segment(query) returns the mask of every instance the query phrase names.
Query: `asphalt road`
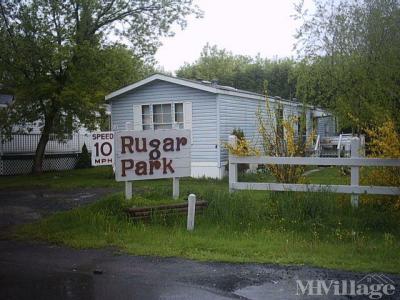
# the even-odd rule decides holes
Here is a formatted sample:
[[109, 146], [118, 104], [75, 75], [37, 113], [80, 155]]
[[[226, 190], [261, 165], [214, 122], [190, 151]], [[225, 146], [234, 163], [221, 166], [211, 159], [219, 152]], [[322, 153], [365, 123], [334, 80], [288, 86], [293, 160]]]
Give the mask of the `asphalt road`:
[[[81, 250], [35, 242], [23, 241], [14, 241], [3, 239], [0, 243], [0, 299], [186, 299], [350, 299], [346, 296], [314, 296], [302, 295], [295, 280], [301, 280], [305, 285], [307, 280], [324, 280], [329, 284], [330, 280], [347, 280], [364, 281], [365, 274], [298, 266], [282, 266], [263, 264], [239, 264], [200, 262], [176, 258], [143, 257], [127, 255], [116, 249], [91, 249]], [[0, 229], [4, 232], [12, 224], [30, 222], [55, 211], [68, 209], [94, 201], [98, 196], [107, 190], [88, 190], [63, 193], [63, 198], [58, 192], [42, 190], [40, 191], [20, 191], [15, 194], [0, 190]], [[385, 274], [386, 279], [393, 283], [396, 292], [392, 295], [381, 299], [400, 299], [400, 275]], [[353, 299], [368, 299], [364, 295]]]
[[[360, 280], [365, 274], [336, 271], [305, 267], [289, 267], [260, 264], [236, 264], [199, 262], [176, 258], [166, 258], [133, 256], [122, 254], [114, 249], [92, 250], [79, 250], [37, 243], [9, 241], [2, 240], [0, 244], [0, 290], [2, 299], [348, 299], [347, 297], [333, 296], [323, 297], [297, 296], [296, 280], [308, 280], [315, 279]], [[388, 276], [397, 283], [396, 289], [399, 291], [400, 276]], [[400, 294], [398, 293], [390, 299], [400, 299]]]

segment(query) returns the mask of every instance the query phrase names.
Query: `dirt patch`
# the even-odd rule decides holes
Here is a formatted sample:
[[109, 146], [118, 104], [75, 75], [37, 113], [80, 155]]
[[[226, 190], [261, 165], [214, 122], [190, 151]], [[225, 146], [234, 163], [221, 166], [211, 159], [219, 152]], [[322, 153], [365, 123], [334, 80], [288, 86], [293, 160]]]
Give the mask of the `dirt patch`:
[[43, 217], [55, 212], [68, 210], [97, 201], [106, 195], [119, 191], [114, 188], [94, 188], [67, 190], [63, 191], [39, 188], [23, 190], [17, 189], [4, 189], [0, 190], [0, 230], [3, 231], [13, 225], [33, 222]]

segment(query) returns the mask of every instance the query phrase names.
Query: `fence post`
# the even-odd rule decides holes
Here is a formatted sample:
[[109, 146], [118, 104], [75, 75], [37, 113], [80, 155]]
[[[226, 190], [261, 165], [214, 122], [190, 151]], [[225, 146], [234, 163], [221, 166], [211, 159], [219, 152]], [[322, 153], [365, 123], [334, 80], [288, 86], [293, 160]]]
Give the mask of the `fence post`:
[[[233, 183], [237, 182], [238, 180], [238, 168], [236, 163], [231, 163], [230, 154], [229, 155], [229, 191], [231, 194], [234, 190], [233, 187]], [[230, 135], [229, 138], [229, 144], [234, 147], [236, 147], [236, 142], [237, 139], [235, 135]]]
[[128, 200], [132, 199], [132, 182], [130, 181], [126, 181], [125, 184], [125, 196], [126, 200]]
[[196, 203], [196, 195], [192, 194], [191, 193], [188, 197], [188, 206], [187, 225], [187, 229], [188, 231], [192, 231], [194, 228], [195, 211]]
[[[360, 157], [360, 139], [357, 137], [353, 137], [351, 140], [351, 157], [354, 158]], [[360, 171], [360, 167], [356, 166], [352, 166], [351, 169], [351, 186], [359, 186], [359, 181], [360, 177], [359, 175]], [[356, 208], [358, 207], [359, 203], [359, 195], [351, 195], [351, 205]]]

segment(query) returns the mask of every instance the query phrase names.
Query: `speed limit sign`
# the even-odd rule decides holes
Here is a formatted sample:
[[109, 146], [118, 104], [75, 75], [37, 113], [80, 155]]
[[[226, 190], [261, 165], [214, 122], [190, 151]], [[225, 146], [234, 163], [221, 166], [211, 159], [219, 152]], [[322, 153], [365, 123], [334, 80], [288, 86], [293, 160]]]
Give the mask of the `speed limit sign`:
[[114, 153], [113, 149], [114, 139], [114, 132], [96, 132], [92, 134], [92, 166], [109, 165], [113, 165]]

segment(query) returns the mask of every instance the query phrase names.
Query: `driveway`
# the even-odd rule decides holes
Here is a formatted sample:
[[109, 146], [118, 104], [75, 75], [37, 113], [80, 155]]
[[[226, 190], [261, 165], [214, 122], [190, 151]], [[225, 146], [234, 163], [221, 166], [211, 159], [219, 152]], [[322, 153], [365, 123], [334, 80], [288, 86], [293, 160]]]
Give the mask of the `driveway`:
[[[334, 285], [338, 281], [342, 294], [344, 285], [351, 286], [352, 282], [366, 285], [367, 292], [371, 292], [371, 284], [391, 285], [395, 289], [390, 296], [375, 294], [373, 299], [400, 299], [400, 276], [389, 274], [366, 274], [299, 266], [283, 266], [264, 264], [240, 264], [200, 262], [178, 258], [163, 258], [126, 255], [117, 249], [72, 249], [67, 247], [27, 241], [15, 241], [3, 239], [0, 243], [0, 299], [184, 299], [362, 299], [368, 299], [367, 295], [352, 297], [344, 295], [334, 296]], [[3, 232], [12, 224], [31, 222], [54, 212], [69, 209], [95, 201], [100, 196], [114, 191], [108, 189], [80, 190], [65, 192], [58, 192], [42, 189], [28, 191], [6, 190], [0, 191], [0, 220]], [[314, 286], [314, 293], [324, 292], [324, 288], [330, 287], [327, 296], [310, 296], [306, 281], [312, 280], [308, 287]]]

